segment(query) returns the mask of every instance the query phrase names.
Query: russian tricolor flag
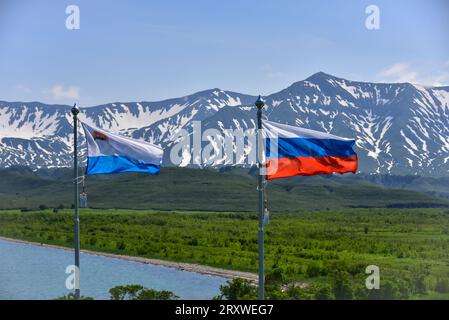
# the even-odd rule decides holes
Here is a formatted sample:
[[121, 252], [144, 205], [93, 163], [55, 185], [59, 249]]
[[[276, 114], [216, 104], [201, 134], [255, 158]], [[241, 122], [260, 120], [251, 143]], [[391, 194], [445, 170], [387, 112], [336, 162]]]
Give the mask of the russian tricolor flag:
[[357, 172], [358, 162], [357, 156], [352, 147], [354, 146], [356, 140], [343, 138], [334, 135], [316, 131], [268, 121], [264, 121], [264, 131], [266, 151], [267, 179], [271, 179], [284, 178], [299, 175], [307, 176], [321, 174]]
[[82, 122], [87, 142], [88, 148], [88, 156], [86, 174], [109, 174], [127, 172], [139, 172], [151, 174], [157, 174], [160, 170], [163, 154], [163, 150], [159, 147], [144, 141], [136, 140], [111, 133], [102, 129], [94, 128]]

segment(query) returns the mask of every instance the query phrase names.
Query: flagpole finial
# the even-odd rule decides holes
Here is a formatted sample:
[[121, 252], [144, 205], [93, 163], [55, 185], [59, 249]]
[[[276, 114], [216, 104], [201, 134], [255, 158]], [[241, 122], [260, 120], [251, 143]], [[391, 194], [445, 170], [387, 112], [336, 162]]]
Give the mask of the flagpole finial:
[[71, 113], [75, 116], [77, 116], [80, 112], [79, 108], [78, 108], [76, 103], [75, 103], [71, 110]]
[[264, 107], [265, 103], [260, 94], [259, 96], [256, 102], [255, 101], [255, 105], [258, 109], [262, 109]]

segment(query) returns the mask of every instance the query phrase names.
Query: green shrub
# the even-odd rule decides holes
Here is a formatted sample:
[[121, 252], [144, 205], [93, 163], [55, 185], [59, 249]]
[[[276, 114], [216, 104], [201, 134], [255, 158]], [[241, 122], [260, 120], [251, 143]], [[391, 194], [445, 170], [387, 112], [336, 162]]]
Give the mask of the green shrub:
[[319, 264], [315, 262], [312, 262], [307, 266], [306, 275], [311, 278], [320, 276], [322, 272], [322, 270]]
[[331, 276], [331, 278], [333, 290], [334, 295], [337, 300], [349, 300], [353, 298], [353, 291], [352, 286], [350, 280], [350, 276], [348, 272], [341, 270], [335, 270]]
[[220, 286], [220, 294], [214, 298], [219, 300], [223, 299], [230, 300], [250, 300], [257, 299], [258, 295], [257, 286], [249, 280], [238, 278], [232, 280], [228, 280], [226, 285]]
[[276, 283], [281, 284], [285, 282], [286, 278], [285, 271], [281, 268], [277, 267], [267, 273], [265, 277], [265, 282], [268, 284], [274, 284]]
[[126, 246], [126, 243], [122, 240], [121, 240], [117, 242], [116, 245], [116, 249], [121, 250], [125, 250]]
[[97, 239], [96, 237], [92, 237], [89, 239], [89, 243], [91, 246], [95, 246], [97, 243]]
[[109, 290], [111, 300], [173, 300], [179, 298], [173, 292], [167, 291], [159, 291], [152, 289], [143, 287], [142, 285], [127, 285], [125, 286], [118, 286], [114, 287]]
[[437, 278], [437, 282], [435, 287], [435, 291], [441, 293], [449, 293], [449, 281], [447, 278], [441, 279], [443, 278], [439, 278], [438, 280]]
[[[56, 298], [55, 300], [76, 300], [75, 298], [75, 294], [73, 293], [69, 293], [69, 294], [62, 296]], [[81, 296], [80, 299], [81, 300], [95, 300], [91, 297], [85, 296]]]

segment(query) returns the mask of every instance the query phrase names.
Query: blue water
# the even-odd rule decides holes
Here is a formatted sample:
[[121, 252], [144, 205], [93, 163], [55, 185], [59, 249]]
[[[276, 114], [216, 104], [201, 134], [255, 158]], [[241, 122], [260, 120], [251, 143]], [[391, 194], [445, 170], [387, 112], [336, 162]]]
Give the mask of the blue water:
[[[108, 289], [118, 285], [137, 284], [158, 290], [168, 290], [173, 292], [182, 299], [209, 299], [219, 293], [219, 286], [227, 282], [224, 278], [194, 273], [161, 266], [150, 265], [136, 262], [87, 254], [81, 254], [80, 258], [81, 270], [80, 280], [81, 294], [99, 299], [109, 299]], [[11, 299], [52, 299], [73, 292], [65, 288], [66, 275], [65, 271], [67, 266], [73, 264], [74, 256], [72, 251], [0, 240], [0, 300]]]

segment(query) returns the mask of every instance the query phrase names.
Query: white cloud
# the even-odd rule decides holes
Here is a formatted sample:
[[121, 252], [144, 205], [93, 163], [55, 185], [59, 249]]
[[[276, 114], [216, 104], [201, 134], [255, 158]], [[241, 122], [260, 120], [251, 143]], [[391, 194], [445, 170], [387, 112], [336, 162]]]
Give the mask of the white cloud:
[[416, 71], [412, 70], [411, 66], [407, 64], [403, 63], [397, 63], [385, 69], [380, 72], [380, 76], [386, 78], [388, 82], [389, 81], [396, 82], [406, 82], [415, 83], [416, 81], [417, 75], [418, 75]]
[[56, 84], [49, 90], [44, 91], [44, 93], [50, 95], [54, 100], [71, 99], [79, 99], [80, 95], [80, 91], [79, 87], [74, 86], [70, 86], [64, 87], [65, 86], [60, 84]]
[[445, 86], [449, 85], [449, 72], [444, 72], [434, 78], [432, 85], [435, 86]]
[[[379, 73], [377, 77], [383, 82], [403, 83], [406, 82], [414, 84], [418, 84], [426, 86], [444, 86], [449, 85], [449, 71], [439, 71], [435, 74], [430, 74], [428, 73], [423, 75], [422, 72], [419, 72], [413, 67], [409, 64], [405, 63], [397, 63], [393, 65], [384, 69]], [[448, 64], [449, 61], [444, 64]]]
[[286, 76], [286, 74], [282, 72], [276, 71], [274, 71], [272, 65], [268, 64], [266, 64], [261, 67], [261, 71], [265, 73], [266, 77], [274, 79], [275, 78], [285, 78]]
[[27, 86], [19, 84], [14, 87], [14, 89], [20, 92], [21, 93], [28, 94], [32, 92], [32, 90]]

